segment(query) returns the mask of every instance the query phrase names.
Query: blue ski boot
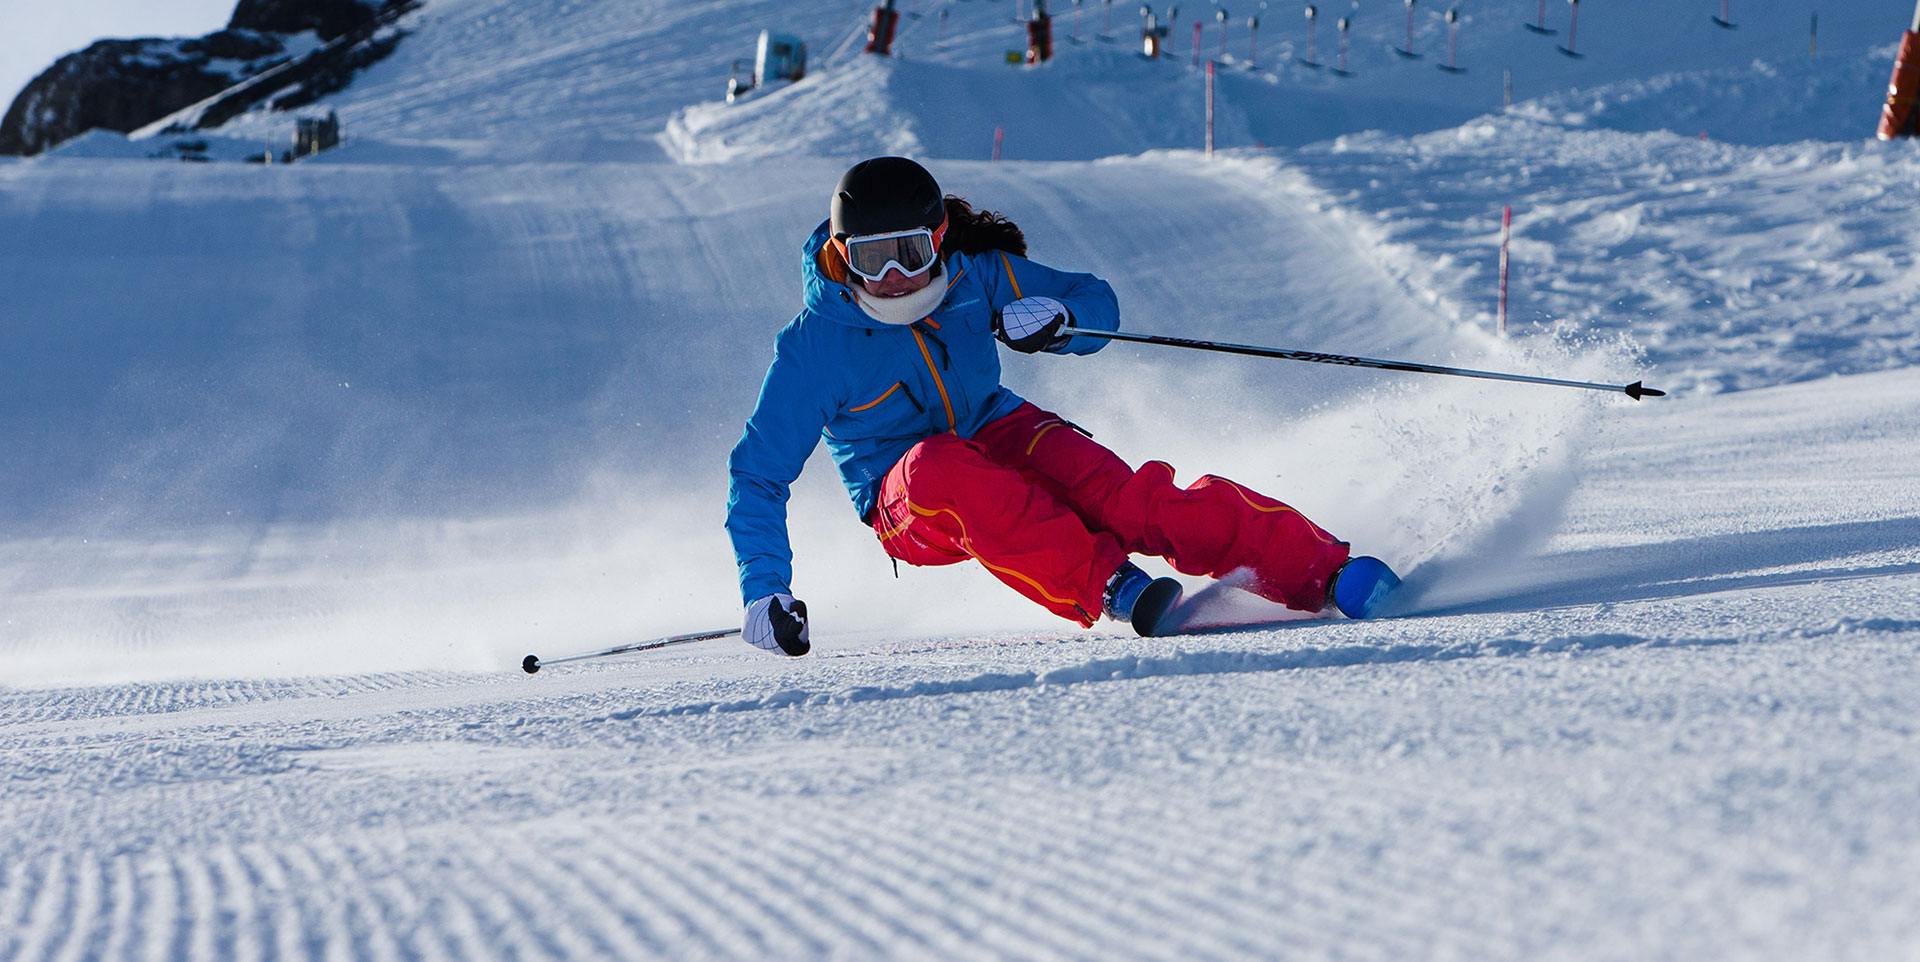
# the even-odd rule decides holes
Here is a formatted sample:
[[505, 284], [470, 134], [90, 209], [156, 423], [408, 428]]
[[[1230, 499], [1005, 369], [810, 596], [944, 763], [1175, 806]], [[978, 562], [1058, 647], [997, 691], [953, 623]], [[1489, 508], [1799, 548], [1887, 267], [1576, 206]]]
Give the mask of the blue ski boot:
[[1329, 583], [1328, 601], [1350, 618], [1361, 619], [1374, 615], [1402, 581], [1385, 563], [1371, 556], [1352, 557], [1337, 571]]
[[1180, 600], [1183, 590], [1179, 582], [1170, 578], [1154, 578], [1131, 562], [1124, 562], [1108, 581], [1105, 591], [1104, 606], [1107, 617], [1130, 623], [1138, 635], [1149, 638], [1159, 633], [1167, 614]]

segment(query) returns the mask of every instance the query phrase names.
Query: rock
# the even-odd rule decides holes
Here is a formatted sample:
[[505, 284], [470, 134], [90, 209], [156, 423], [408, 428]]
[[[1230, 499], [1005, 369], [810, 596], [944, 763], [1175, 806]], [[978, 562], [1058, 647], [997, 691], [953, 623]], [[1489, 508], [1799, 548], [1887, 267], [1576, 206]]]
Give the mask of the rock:
[[229, 24], [229, 30], [246, 30], [286, 34], [315, 31], [324, 42], [354, 31], [369, 28], [375, 23], [382, 4], [377, 0], [366, 2], [362, 0], [239, 0]]
[[[33, 155], [95, 127], [127, 133], [230, 88], [241, 81], [288, 61], [288, 37], [311, 30], [326, 42], [342, 37], [370, 38], [381, 20], [413, 5], [408, 0], [241, 0], [227, 28], [197, 39], [104, 40], [62, 58], [22, 89], [0, 123], [0, 155]], [[377, 42], [357, 43], [351, 40], [331, 57], [319, 57], [298, 74], [303, 88], [274, 105], [287, 109], [344, 87], [353, 72], [391, 52], [397, 36]], [[214, 114], [210, 123], [222, 122], [233, 114]]]

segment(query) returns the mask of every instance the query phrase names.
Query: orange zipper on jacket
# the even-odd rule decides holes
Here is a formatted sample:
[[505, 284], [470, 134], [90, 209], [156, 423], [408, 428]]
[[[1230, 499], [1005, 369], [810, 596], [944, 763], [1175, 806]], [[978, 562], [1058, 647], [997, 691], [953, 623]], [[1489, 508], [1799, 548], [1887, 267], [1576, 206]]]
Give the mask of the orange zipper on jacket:
[[[921, 353], [941, 397], [949, 423], [949, 432], [957, 431], [957, 420], [950, 397], [922, 334], [918, 329], [912, 329]], [[947, 291], [951, 292], [965, 272], [964, 267], [947, 282]], [[940, 325], [930, 316], [922, 320], [935, 330], [940, 329]]]
[[924, 337], [918, 329], [910, 328], [919, 347], [920, 351], [942, 399], [949, 422], [949, 431], [957, 430], [957, 419], [947, 389], [929, 350]]

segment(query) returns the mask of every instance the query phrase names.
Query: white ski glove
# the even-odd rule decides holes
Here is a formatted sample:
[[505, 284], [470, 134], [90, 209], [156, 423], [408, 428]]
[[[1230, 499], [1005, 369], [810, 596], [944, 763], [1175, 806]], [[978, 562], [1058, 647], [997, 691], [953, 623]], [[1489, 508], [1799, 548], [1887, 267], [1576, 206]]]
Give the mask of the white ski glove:
[[770, 651], [779, 651], [792, 656], [806, 655], [810, 649], [810, 630], [805, 603], [787, 594], [781, 593], [764, 597], [752, 603], [746, 610], [742, 635], [745, 640], [759, 648]]
[[1022, 297], [996, 312], [993, 317], [993, 331], [1000, 340], [1014, 350], [1023, 353], [1034, 353], [1057, 348], [1069, 339], [1059, 333], [1061, 328], [1072, 320], [1069, 309], [1055, 298], [1043, 296]]

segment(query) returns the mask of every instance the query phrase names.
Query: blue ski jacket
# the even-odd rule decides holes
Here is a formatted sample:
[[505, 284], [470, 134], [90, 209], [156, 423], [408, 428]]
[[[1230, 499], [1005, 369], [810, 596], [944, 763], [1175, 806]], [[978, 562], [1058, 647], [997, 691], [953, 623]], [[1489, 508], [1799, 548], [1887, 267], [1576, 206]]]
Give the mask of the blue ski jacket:
[[[1024, 296], [1049, 295], [1066, 304], [1077, 327], [1118, 330], [1118, 301], [1110, 285], [1091, 274], [1062, 272], [1002, 251], [947, 255], [934, 282], [947, 284], [947, 296], [932, 314], [910, 326], [885, 324], [862, 311], [848, 285], [833, 281], [822, 272], [815, 259], [830, 237], [824, 221], [804, 244], [805, 307], [776, 337], [775, 352], [755, 408], [729, 458], [730, 492], [726, 524], [736, 556], [744, 603], [791, 590], [792, 554], [786, 524], [788, 489], [823, 436], [860, 519], [869, 518], [884, 474], [916, 443], [937, 433], [952, 432], [965, 438], [1024, 403], [1000, 383], [999, 345], [990, 328], [994, 311]], [[1072, 337], [1057, 353], [1090, 354], [1105, 346], [1106, 338]]]

